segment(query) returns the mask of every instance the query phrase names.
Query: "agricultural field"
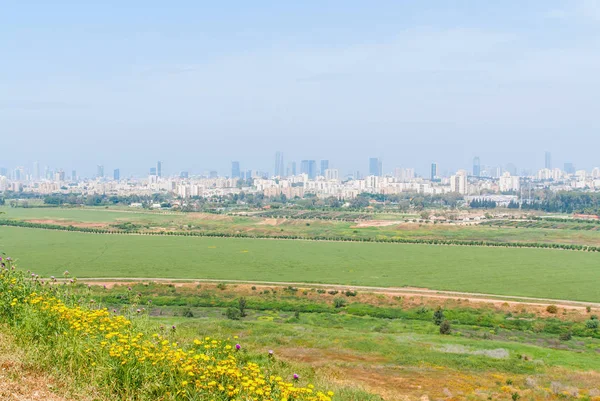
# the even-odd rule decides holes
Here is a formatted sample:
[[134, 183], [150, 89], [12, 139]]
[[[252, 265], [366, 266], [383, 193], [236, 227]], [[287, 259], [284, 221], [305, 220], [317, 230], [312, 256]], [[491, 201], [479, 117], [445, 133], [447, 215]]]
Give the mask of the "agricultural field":
[[7, 249], [20, 260], [22, 267], [35, 269], [39, 274], [59, 276], [65, 269], [79, 277], [144, 277], [220, 279], [303, 282], [393, 287], [411, 286], [455, 291], [561, 299], [596, 302], [600, 301], [600, 288], [597, 284], [600, 255], [596, 253], [545, 249], [481, 247], [288, 240], [186, 237], [94, 234], [10, 227], [0, 227], [0, 249]]
[[32, 222], [67, 226], [97, 228], [126, 231], [132, 229], [142, 232], [180, 232], [237, 235], [237, 234], [276, 237], [341, 237], [356, 240], [395, 239], [420, 240], [469, 241], [481, 241], [503, 243], [519, 242], [523, 243], [579, 245], [600, 246], [600, 233], [597, 229], [600, 225], [592, 223], [561, 223], [541, 221], [532, 222], [503, 220], [480, 224], [476, 223], [462, 224], [435, 224], [418, 220], [415, 216], [395, 214], [369, 214], [369, 220], [341, 221], [330, 219], [320, 219], [284, 218], [232, 215], [220, 215], [200, 213], [155, 212], [142, 210], [95, 208], [20, 208], [0, 207], [1, 218]]

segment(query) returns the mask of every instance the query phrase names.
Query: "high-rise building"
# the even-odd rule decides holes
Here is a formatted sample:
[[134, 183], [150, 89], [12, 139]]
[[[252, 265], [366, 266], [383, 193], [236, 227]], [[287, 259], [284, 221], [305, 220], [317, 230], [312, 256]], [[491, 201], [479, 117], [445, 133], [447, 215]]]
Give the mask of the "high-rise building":
[[156, 170], [156, 174], [158, 177], [162, 177], [162, 162], [160, 161], [157, 162]]
[[40, 179], [40, 168], [39, 163], [37, 160], [35, 163], [34, 161], [33, 174], [33, 178], [36, 182], [37, 181]]
[[468, 190], [467, 177], [467, 172], [464, 170], [459, 170], [455, 175], [451, 176], [450, 181], [451, 191], [456, 192], [460, 194], [467, 194]]
[[480, 159], [479, 157], [475, 157], [473, 160], [473, 176], [478, 177], [480, 177], [481, 173], [481, 168]]
[[369, 159], [369, 175], [376, 176], [382, 176], [382, 163], [381, 159], [373, 157]]
[[76, 182], [77, 180], [77, 175], [76, 170], [72, 170], [71, 177], [71, 181]]
[[309, 179], [313, 180], [316, 178], [317, 172], [316, 161], [314, 160], [302, 160], [301, 163], [301, 173], [306, 174], [307, 174]]
[[55, 174], [55, 181], [57, 181], [61, 182], [65, 181], [65, 172], [62, 170], [58, 170]]
[[576, 169], [574, 164], [570, 162], [565, 162], [564, 165], [564, 171], [568, 174], [575, 174]]
[[184, 179], [188, 179], [189, 178], [189, 174], [188, 171], [181, 171], [180, 174], [180, 178]]
[[155, 176], [157, 175], [157, 171], [156, 167], [152, 167], [151, 169], [150, 167], [149, 175]]
[[245, 179], [248, 180], [252, 178], [252, 170], [247, 170], [245, 174]]
[[104, 176], [104, 166], [102, 165], [98, 165], [97, 168], [97, 172], [96, 177], [99, 178], [103, 178]]
[[291, 162], [289, 163], [288, 164], [287, 171], [287, 175], [289, 176], [293, 176], [297, 175], [297, 173], [296, 162]]
[[505, 172], [509, 172], [511, 176], [517, 176], [518, 174], [518, 170], [516, 166], [512, 163], [508, 163], [505, 168]]
[[329, 160], [321, 160], [320, 165], [320, 174], [321, 176], [325, 176], [325, 171], [329, 169]]
[[431, 167], [430, 178], [432, 182], [438, 178], [438, 166], [435, 162], [431, 164]]
[[113, 178], [115, 181], [119, 181], [120, 179], [120, 169], [116, 168], [118, 169], [114, 169], [113, 174]]
[[7, 177], [8, 173], [8, 172], [7, 168], [3, 167], [0, 167], [0, 176], [2, 176]]
[[218, 178], [218, 172], [213, 170], [209, 172], [209, 178]]
[[335, 169], [326, 169], [324, 172], [323, 176], [328, 180], [333, 180], [338, 181], [339, 179], [339, 170]]
[[546, 151], [545, 154], [545, 168], [551, 170], [552, 168], [552, 162], [551, 153], [548, 151]]
[[279, 151], [277, 151], [275, 157], [275, 165], [274, 176], [279, 177], [283, 177], [285, 174], [284, 168], [283, 153]]
[[231, 173], [231, 178], [240, 178], [240, 165], [239, 161], [234, 161], [232, 162]]

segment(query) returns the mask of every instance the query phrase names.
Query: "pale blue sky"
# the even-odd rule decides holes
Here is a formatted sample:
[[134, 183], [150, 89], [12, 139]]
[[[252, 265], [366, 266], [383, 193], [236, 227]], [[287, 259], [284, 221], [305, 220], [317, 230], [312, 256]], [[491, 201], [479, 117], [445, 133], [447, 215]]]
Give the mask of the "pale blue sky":
[[519, 168], [542, 168], [545, 149], [552, 151], [556, 166], [570, 160], [583, 169], [600, 165], [597, 149], [600, 144], [600, 0], [546, 1], [251, 1], [0, 1], [0, 166], [41, 164], [92, 175], [97, 164], [104, 164], [107, 171], [120, 166], [123, 175], [144, 174], [157, 158], [163, 160], [167, 174], [185, 170], [198, 172], [215, 169], [228, 174], [231, 160], [239, 160], [243, 168], [273, 170], [275, 150], [283, 150], [285, 161], [327, 158], [344, 172], [358, 169], [366, 173], [369, 156], [382, 156], [386, 173], [397, 166], [412, 167], [425, 174], [431, 161], [438, 161], [441, 171], [470, 168], [472, 157], [478, 155], [484, 165], [515, 163]]

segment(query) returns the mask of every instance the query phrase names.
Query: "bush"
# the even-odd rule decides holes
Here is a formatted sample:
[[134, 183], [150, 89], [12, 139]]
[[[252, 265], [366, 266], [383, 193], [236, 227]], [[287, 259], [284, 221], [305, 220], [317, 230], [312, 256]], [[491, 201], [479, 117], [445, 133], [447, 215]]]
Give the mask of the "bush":
[[238, 299], [238, 307], [240, 314], [241, 317], [246, 317], [247, 315], [245, 311], [247, 306], [247, 302], [245, 298], [243, 297], [242, 297]]
[[326, 290], [322, 289], [317, 289], [316, 292], [320, 294], [325, 294], [326, 292]]
[[560, 333], [559, 338], [560, 341], [568, 341], [572, 339], [572, 335], [571, 331], [565, 331], [567, 332]]
[[551, 305], [547, 306], [546, 310], [548, 313], [555, 314], [558, 312], [558, 309], [556, 305]]
[[592, 307], [588, 306], [586, 308], [587, 313], [590, 313], [591, 312], [591, 308]]
[[355, 297], [357, 295], [357, 291], [346, 290], [344, 294], [348, 297]]
[[346, 299], [338, 297], [334, 299], [334, 304], [335, 308], [341, 308], [345, 306], [346, 306], [347, 302]]
[[328, 294], [333, 295], [339, 294], [338, 293], [338, 291], [336, 290], [332, 290], [328, 291]]
[[586, 328], [591, 329], [597, 329], [599, 326], [599, 321], [594, 319], [589, 319], [591, 320], [586, 321]]
[[241, 318], [241, 314], [238, 308], [229, 307], [226, 311], [226, 317], [231, 320], [238, 320]]
[[193, 318], [195, 316], [190, 308], [185, 308], [182, 315], [185, 317], [189, 318]]
[[445, 335], [447, 335], [451, 333], [451, 325], [449, 321], [445, 320], [440, 324], [439, 330], [440, 334]]
[[444, 320], [444, 315], [443, 311], [441, 307], [438, 307], [433, 316], [433, 320], [436, 325], [440, 326]]
[[221, 290], [225, 290], [227, 285], [224, 283], [219, 283], [218, 285], [217, 283], [217, 288]]
[[252, 286], [251, 288], [254, 292], [256, 290], [256, 286]]

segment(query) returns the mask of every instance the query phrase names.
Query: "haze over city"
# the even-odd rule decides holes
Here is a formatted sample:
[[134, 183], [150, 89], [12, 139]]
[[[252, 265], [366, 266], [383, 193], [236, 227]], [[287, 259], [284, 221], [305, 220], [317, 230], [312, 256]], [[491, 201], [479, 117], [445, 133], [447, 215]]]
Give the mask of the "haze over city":
[[426, 177], [431, 161], [450, 173], [462, 168], [469, 169], [475, 156], [491, 166], [513, 165], [531, 171], [544, 167], [544, 151], [551, 151], [557, 167], [568, 161], [588, 171], [597, 165], [596, 146], [600, 124], [596, 117], [600, 78], [600, 7], [598, 1], [544, 1], [488, 3], [454, 2], [432, 6], [422, 3], [379, 2], [221, 3], [217, 6], [192, 2], [142, 2], [62, 3], [20, 1], [3, 8], [0, 18], [0, 137], [3, 148], [17, 151], [3, 152], [0, 165], [13, 167], [35, 163], [94, 177], [97, 164], [120, 169], [127, 175], [144, 176], [155, 160], [164, 160], [167, 173], [216, 171], [227, 176], [234, 159], [247, 168], [273, 172], [273, 154], [280, 149], [288, 160], [327, 159], [344, 174], [358, 170], [366, 172], [368, 157], [381, 157], [386, 173], [397, 167], [411, 167]]

